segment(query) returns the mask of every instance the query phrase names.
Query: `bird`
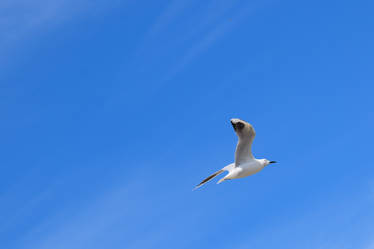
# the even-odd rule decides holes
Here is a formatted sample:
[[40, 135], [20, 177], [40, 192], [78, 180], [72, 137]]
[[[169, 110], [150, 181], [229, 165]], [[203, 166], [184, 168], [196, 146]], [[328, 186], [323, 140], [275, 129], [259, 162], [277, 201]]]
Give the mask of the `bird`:
[[235, 161], [209, 176], [199, 183], [194, 189], [200, 188], [203, 185], [215, 177], [228, 170], [228, 174], [219, 180], [217, 183], [218, 184], [226, 180], [229, 180], [243, 178], [257, 173], [266, 167], [267, 165], [276, 163], [276, 161], [271, 161], [267, 159], [256, 159], [253, 155], [251, 151], [252, 144], [256, 134], [255, 130], [251, 124], [243, 120], [236, 118], [232, 118], [230, 121], [233, 128], [235, 132], [238, 137], [238, 142], [236, 147], [235, 156]]

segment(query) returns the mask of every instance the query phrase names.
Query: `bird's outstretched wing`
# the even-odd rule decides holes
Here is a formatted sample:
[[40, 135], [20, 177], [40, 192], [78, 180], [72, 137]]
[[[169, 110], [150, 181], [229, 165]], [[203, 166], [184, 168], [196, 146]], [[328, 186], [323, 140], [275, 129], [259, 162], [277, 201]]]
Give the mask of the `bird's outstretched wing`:
[[194, 190], [198, 189], [200, 187], [210, 180], [223, 172], [225, 171], [222, 169], [218, 171], [206, 178], [195, 187]]
[[256, 134], [254, 129], [252, 125], [242, 120], [238, 119], [231, 119], [231, 123], [238, 137], [238, 142], [235, 153], [235, 164], [236, 166], [244, 163], [254, 158], [251, 151], [251, 147]]
[[[210, 180], [217, 176], [225, 171], [229, 171], [233, 169], [235, 167], [234, 164], [235, 163], [232, 163], [228, 165], [222, 168], [222, 169], [218, 171], [206, 178], [195, 187], [194, 190], [198, 189], [200, 187]], [[217, 182], [217, 184], [223, 181], [224, 179], [225, 181], [225, 177], [223, 178]]]

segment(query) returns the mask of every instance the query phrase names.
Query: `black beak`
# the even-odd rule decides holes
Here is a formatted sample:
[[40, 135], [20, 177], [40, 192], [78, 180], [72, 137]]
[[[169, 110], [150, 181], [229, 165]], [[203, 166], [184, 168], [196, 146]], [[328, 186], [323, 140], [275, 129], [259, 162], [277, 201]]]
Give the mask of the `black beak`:
[[269, 163], [271, 164], [272, 163], [278, 163], [275, 161], [270, 161]]

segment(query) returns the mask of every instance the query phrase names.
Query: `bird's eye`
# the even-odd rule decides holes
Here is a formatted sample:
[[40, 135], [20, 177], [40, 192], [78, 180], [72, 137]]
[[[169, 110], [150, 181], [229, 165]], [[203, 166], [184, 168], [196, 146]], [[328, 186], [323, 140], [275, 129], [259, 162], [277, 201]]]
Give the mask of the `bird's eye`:
[[238, 122], [237, 125], [238, 128], [241, 129], [245, 126], [244, 125], [242, 122]]

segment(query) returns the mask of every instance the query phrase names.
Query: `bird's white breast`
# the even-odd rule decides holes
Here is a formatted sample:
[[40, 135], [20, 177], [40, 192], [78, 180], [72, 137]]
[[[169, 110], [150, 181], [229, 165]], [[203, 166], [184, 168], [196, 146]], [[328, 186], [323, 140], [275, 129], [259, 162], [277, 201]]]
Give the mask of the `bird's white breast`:
[[252, 160], [247, 163], [242, 164], [237, 166], [230, 176], [230, 179], [242, 178], [256, 173], [260, 171], [264, 168], [262, 164], [258, 161], [255, 159], [253, 160]]

